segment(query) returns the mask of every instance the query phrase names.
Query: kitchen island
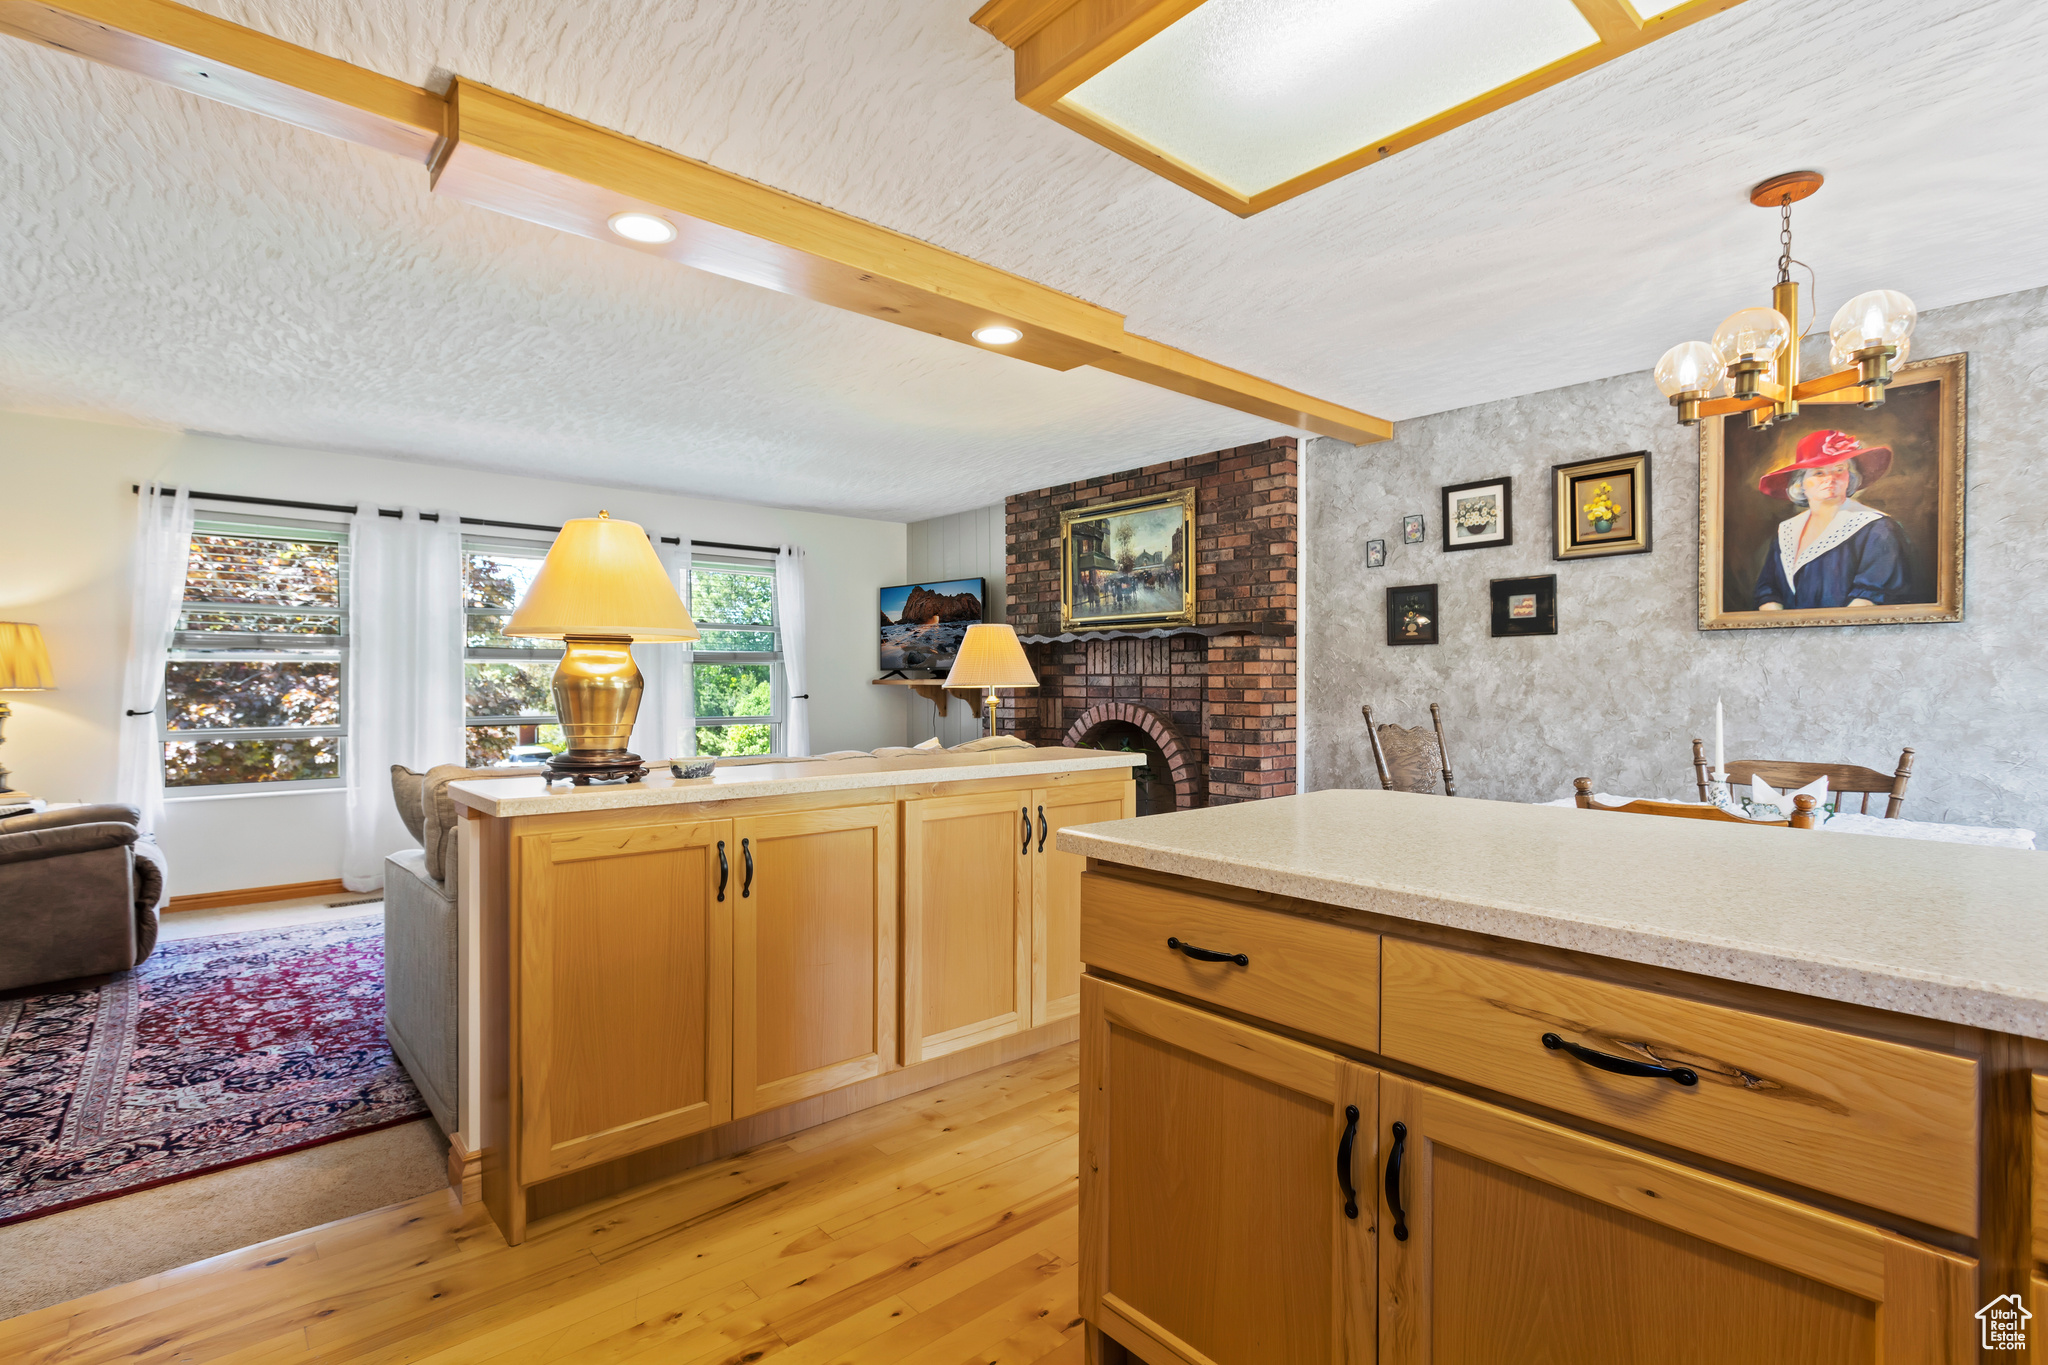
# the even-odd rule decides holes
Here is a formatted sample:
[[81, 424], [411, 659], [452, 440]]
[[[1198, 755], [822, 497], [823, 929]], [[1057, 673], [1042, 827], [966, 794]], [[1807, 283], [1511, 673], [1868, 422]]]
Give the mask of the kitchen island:
[[455, 782], [448, 790], [464, 808], [464, 903], [476, 907], [475, 1114], [483, 1202], [509, 1243], [523, 1242], [530, 1222], [832, 1118], [1074, 1039], [1079, 1005], [1079, 885], [1083, 861], [1051, 844], [1061, 828], [1131, 815], [1135, 753], [1021, 748], [726, 766], [703, 780], [655, 776], [621, 786], [550, 786], [537, 776]]
[[2037, 853], [1350, 790], [1069, 829], [1059, 847], [1090, 860], [1083, 884], [1082, 1306], [1097, 1359], [1193, 1365], [1262, 1361], [1956, 1361], [1978, 1358], [1983, 1306], [2009, 1293], [2042, 1314], [2048, 1225], [2037, 1180], [2048, 1123], [2034, 1108], [2048, 1056], [2048, 884]]

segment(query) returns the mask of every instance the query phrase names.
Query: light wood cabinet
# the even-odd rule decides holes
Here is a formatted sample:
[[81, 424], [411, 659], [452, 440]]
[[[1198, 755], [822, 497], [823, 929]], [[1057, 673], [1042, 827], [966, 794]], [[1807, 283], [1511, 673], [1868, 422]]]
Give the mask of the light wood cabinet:
[[731, 1037], [732, 900], [720, 890], [717, 845], [731, 840], [731, 822], [721, 820], [634, 828], [529, 835], [521, 839], [520, 1034], [523, 1061], [521, 1179], [533, 1182], [712, 1127], [732, 1118]]
[[1031, 867], [1031, 1024], [1035, 1026], [1075, 1014], [1080, 1007], [1081, 955], [1081, 886], [1087, 859], [1057, 848], [1058, 831], [1067, 827], [1133, 817], [1135, 810], [1134, 784], [1124, 782], [1034, 789], [1030, 794], [1036, 830]]
[[913, 1064], [1028, 1027], [1030, 980], [1030, 854], [1034, 834], [1026, 790], [935, 797], [903, 803], [903, 943], [902, 1060]]
[[1364, 1365], [1374, 1359], [1373, 1175], [1377, 1072], [1322, 1050], [1091, 977], [1082, 983], [1082, 1309], [1094, 1325], [1153, 1365]]
[[745, 816], [733, 820], [733, 959], [732, 1112], [736, 1117], [756, 1113], [879, 1075], [895, 1051], [897, 807], [888, 803]]
[[1416, 1081], [1387, 1076], [1381, 1082], [1379, 1288], [1381, 1365], [1560, 1359], [1601, 1365], [1653, 1360], [1669, 1365], [1798, 1360], [1803, 1364], [1962, 1361], [1974, 1357], [1975, 1262], [1891, 1235], [1879, 1229]]

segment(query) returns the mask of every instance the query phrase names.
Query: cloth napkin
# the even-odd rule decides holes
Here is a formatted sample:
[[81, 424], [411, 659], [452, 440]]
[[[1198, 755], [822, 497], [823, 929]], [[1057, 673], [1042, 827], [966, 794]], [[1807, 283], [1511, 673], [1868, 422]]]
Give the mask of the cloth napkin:
[[[1753, 818], [1782, 819], [1789, 818], [1796, 811], [1795, 798], [1800, 795], [1813, 796], [1815, 809], [1819, 811], [1826, 806], [1828, 797], [1828, 780], [1824, 775], [1796, 791], [1781, 792], [1758, 776], [1752, 775], [1748, 814]], [[1773, 809], [1777, 814], [1766, 814]]]

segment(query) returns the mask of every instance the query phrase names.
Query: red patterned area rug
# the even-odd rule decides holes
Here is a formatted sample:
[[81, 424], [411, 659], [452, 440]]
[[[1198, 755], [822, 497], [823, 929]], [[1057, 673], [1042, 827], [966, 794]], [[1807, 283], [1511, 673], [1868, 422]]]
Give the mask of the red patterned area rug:
[[96, 986], [0, 1000], [0, 1226], [417, 1119], [429, 1112], [388, 1046], [383, 1028], [382, 920], [374, 916], [162, 943], [143, 966]]

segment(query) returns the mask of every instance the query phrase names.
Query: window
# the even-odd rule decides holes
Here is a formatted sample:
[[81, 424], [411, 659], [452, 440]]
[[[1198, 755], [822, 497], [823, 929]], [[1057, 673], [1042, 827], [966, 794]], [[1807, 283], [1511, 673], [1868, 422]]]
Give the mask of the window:
[[472, 768], [535, 760], [567, 749], [555, 712], [551, 688], [552, 673], [563, 652], [560, 641], [506, 636], [503, 632], [512, 612], [543, 565], [549, 546], [538, 542], [465, 537], [463, 557], [465, 624], [464, 679], [466, 736], [465, 763]]
[[160, 733], [166, 789], [337, 786], [341, 780], [341, 750], [347, 734], [345, 684], [348, 643], [346, 528], [314, 522], [205, 513], [195, 519], [182, 602], [166, 674]]
[[782, 692], [780, 639], [775, 596], [775, 572], [772, 560], [698, 555], [692, 561], [690, 608], [701, 634], [690, 656], [698, 754], [709, 756], [762, 755], [781, 752]]

